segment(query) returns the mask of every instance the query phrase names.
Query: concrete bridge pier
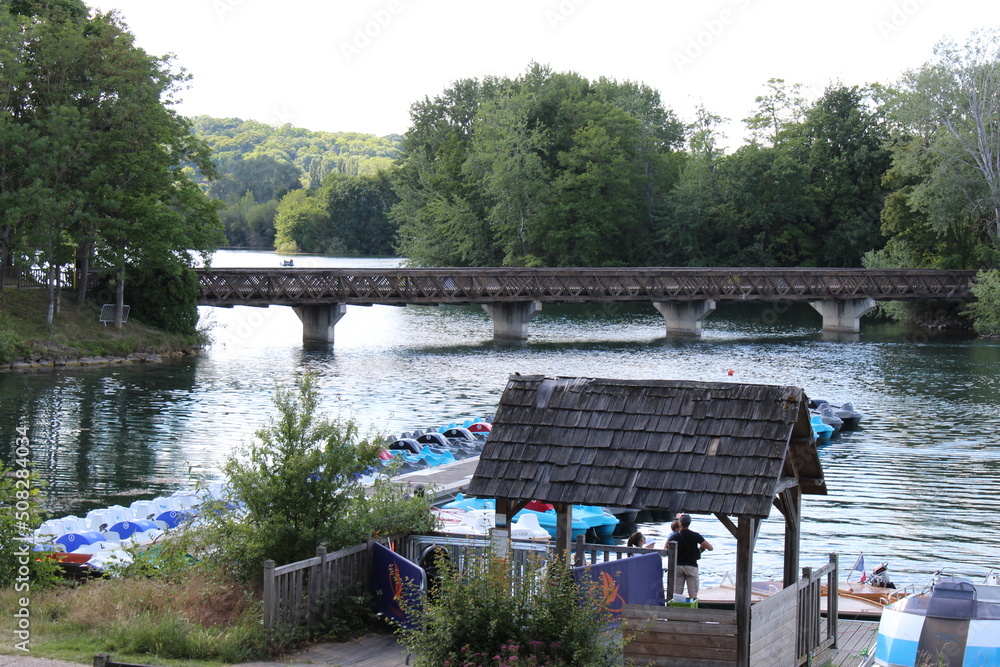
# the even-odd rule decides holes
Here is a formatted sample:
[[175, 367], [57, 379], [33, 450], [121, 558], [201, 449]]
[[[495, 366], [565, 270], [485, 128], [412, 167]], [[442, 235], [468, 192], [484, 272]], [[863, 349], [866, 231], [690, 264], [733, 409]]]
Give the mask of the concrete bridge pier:
[[501, 339], [508, 339], [523, 340], [527, 339], [527, 324], [536, 314], [542, 310], [542, 305], [540, 301], [532, 301], [528, 302], [509, 302], [481, 304], [483, 308], [492, 318], [494, 327], [494, 338]]
[[654, 307], [659, 311], [666, 321], [666, 336], [700, 336], [702, 328], [702, 320], [716, 309], [716, 302], [712, 300], [694, 300], [690, 301], [667, 301], [653, 302]]
[[810, 305], [822, 315], [823, 322], [822, 327], [824, 332], [839, 333], [860, 333], [860, 318], [876, 306], [876, 301], [871, 298], [859, 298], [857, 299], [826, 299], [819, 301], [810, 301]]
[[346, 313], [346, 304], [340, 303], [333, 303], [329, 304], [308, 304], [291, 306], [302, 323], [303, 327], [303, 342], [314, 342], [333, 343], [335, 325]]

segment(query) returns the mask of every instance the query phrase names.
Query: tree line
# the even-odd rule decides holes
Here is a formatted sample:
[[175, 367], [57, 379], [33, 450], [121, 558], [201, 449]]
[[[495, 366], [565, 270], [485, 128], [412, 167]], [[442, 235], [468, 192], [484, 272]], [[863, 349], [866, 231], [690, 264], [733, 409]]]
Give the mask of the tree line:
[[[160, 319], [187, 329], [196, 321], [190, 265], [222, 244], [276, 248], [283, 251], [405, 256], [411, 265], [498, 266], [855, 266], [995, 269], [1000, 255], [1000, 38], [996, 32], [974, 33], [965, 44], [942, 41], [928, 61], [891, 84], [852, 86], [832, 82], [815, 101], [806, 100], [799, 85], [769, 79], [745, 123], [750, 137], [732, 153], [722, 150], [722, 119], [703, 108], [686, 124], [663, 102], [659, 92], [642, 83], [588, 78], [533, 63], [520, 76], [463, 79], [411, 106], [411, 126], [403, 137], [321, 132], [238, 119], [182, 118], [170, 109], [172, 96], [188, 77], [168, 60], [144, 53], [115, 14], [91, 14], [81, 0], [13, 0], [0, 6], [0, 266], [37, 266], [53, 273], [70, 264], [82, 275], [92, 263], [107, 268], [107, 284], [121, 305], [125, 284], [157, 294], [186, 293], [184, 311], [170, 311], [167, 299], [141, 299]], [[52, 279], [49, 320], [57, 302]]]
[[[280, 247], [291, 252], [369, 254], [393, 254], [394, 230], [383, 221], [375, 223], [370, 230], [361, 231], [365, 218], [342, 221], [345, 210], [331, 211], [324, 224], [314, 222], [309, 230], [286, 227], [278, 239], [275, 224], [279, 204], [286, 194], [297, 192], [285, 207], [299, 208], [296, 204], [325, 187], [327, 192], [341, 183], [362, 200], [375, 201], [384, 190], [381, 174], [388, 173], [401, 153], [402, 136], [396, 135], [381, 137], [363, 133], [310, 131], [287, 124], [277, 127], [251, 120], [197, 116], [192, 119], [194, 133], [209, 146], [219, 178], [202, 183], [208, 195], [226, 204], [220, 212], [227, 245], [241, 247]], [[299, 219], [313, 214], [300, 212], [292, 214]], [[334, 214], [338, 221], [335, 225], [328, 219]], [[315, 211], [316, 202], [310, 202], [308, 209]], [[357, 205], [363, 209], [367, 205], [362, 201]]]

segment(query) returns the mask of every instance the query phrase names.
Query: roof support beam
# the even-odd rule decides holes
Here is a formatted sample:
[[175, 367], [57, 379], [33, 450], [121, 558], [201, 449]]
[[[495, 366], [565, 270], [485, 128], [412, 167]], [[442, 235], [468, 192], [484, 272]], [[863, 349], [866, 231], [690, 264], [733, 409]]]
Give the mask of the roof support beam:
[[735, 581], [735, 608], [737, 620], [737, 667], [750, 667], [751, 625], [751, 609], [752, 565], [754, 546], [758, 534], [761, 520], [746, 515], [738, 517], [736, 570]]

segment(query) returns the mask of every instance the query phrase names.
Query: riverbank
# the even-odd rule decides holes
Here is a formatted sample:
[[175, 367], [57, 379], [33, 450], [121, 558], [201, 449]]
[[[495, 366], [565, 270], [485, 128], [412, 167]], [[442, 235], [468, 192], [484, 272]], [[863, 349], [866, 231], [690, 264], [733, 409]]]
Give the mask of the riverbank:
[[8, 288], [0, 292], [0, 371], [28, 371], [59, 367], [122, 363], [155, 362], [165, 357], [197, 354], [200, 348], [198, 337], [171, 334], [131, 320], [119, 330], [99, 322], [100, 306], [90, 302], [80, 305], [69, 295], [64, 295], [51, 326], [46, 324], [47, 294], [40, 288]]

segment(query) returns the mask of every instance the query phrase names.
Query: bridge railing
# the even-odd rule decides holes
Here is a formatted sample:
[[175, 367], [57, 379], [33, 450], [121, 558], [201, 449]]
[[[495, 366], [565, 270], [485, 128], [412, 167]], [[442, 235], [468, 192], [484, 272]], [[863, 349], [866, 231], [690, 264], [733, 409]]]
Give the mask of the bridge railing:
[[934, 270], [785, 268], [774, 269], [718, 268], [679, 268], [471, 269], [455, 268], [409, 269], [275, 269], [221, 269], [199, 270], [200, 302], [206, 305], [340, 303], [364, 305], [377, 304], [456, 304], [531, 301], [578, 303], [601, 301], [741, 300], [804, 300], [870, 298], [878, 300], [934, 299], [967, 299], [976, 271], [938, 271]]

